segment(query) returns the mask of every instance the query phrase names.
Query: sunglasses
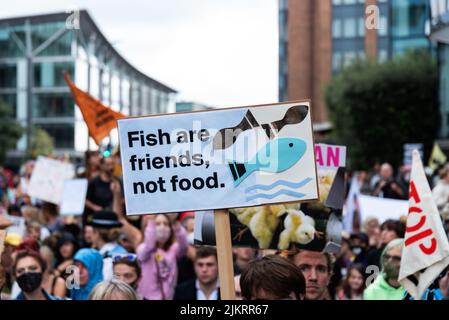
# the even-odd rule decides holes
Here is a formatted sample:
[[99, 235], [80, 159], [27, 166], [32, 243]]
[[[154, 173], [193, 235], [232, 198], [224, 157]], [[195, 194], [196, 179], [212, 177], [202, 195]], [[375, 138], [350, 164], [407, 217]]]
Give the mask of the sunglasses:
[[384, 260], [387, 261], [391, 260], [396, 263], [400, 263], [401, 261], [401, 256], [393, 256], [386, 254], [384, 256]]
[[125, 260], [128, 261], [133, 262], [137, 261], [137, 255], [135, 254], [117, 254], [112, 257], [114, 263], [115, 262], [121, 261]]

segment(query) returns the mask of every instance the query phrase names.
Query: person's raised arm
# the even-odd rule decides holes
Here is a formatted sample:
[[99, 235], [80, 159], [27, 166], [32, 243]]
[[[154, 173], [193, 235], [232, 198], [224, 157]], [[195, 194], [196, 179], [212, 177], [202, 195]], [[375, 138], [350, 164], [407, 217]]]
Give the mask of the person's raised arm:
[[176, 255], [177, 259], [180, 259], [187, 254], [187, 250], [189, 245], [187, 237], [187, 233], [185, 229], [180, 223], [181, 222], [177, 221], [173, 223], [173, 228], [176, 239]]
[[155, 227], [156, 225], [155, 220], [155, 216], [152, 216], [152, 219], [149, 219], [145, 229], [144, 240], [138, 247], [136, 252], [139, 259], [139, 260], [144, 261], [148, 260], [152, 255], [152, 254], [156, 252], [157, 247], [156, 246], [156, 240]]

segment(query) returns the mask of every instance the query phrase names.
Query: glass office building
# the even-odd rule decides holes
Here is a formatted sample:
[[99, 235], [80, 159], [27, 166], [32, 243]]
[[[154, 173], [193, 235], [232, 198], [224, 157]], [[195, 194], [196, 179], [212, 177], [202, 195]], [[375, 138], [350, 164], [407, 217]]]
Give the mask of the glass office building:
[[440, 138], [445, 139], [444, 149], [449, 149], [449, 70], [449, 0], [431, 0], [431, 22], [432, 31], [430, 37], [431, 40], [437, 48], [437, 54], [439, 74], [439, 96], [441, 119], [440, 134]]
[[[76, 85], [115, 110], [128, 115], [142, 115], [175, 111], [175, 90], [147, 76], [128, 63], [107, 40], [87, 12], [82, 10], [70, 13], [61, 13], [5, 19], [0, 20], [0, 97], [13, 109], [13, 115], [26, 129], [26, 133], [18, 143], [15, 153], [23, 154], [29, 145], [33, 128], [41, 128], [47, 131], [54, 140], [56, 150], [78, 155], [86, 150], [95, 146], [93, 140], [88, 138], [87, 128], [63, 78], [63, 72], [67, 71]], [[117, 144], [116, 135], [112, 133], [110, 143]]]
[[[377, 6], [379, 10], [377, 36], [377, 60], [381, 62], [402, 54], [410, 49], [430, 49], [430, 43], [426, 34], [426, 25], [429, 21], [430, 13], [430, 7], [429, 0], [377, 0]], [[332, 69], [334, 73], [338, 72], [341, 68], [351, 64], [356, 58], [365, 59], [365, 0], [332, 0], [332, 22], [333, 48]]]

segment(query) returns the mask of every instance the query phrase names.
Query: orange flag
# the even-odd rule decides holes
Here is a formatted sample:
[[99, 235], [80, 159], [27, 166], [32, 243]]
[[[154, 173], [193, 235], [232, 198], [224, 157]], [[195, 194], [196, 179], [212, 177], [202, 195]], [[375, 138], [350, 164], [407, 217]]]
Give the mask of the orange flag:
[[83, 116], [84, 120], [87, 124], [90, 136], [94, 139], [97, 145], [99, 145], [102, 139], [109, 135], [109, 132], [117, 126], [116, 120], [126, 117], [124, 114], [112, 110], [111, 108], [104, 105], [98, 100], [94, 98], [87, 93], [79, 89], [70, 79], [67, 73], [64, 73], [64, 78], [71, 90], [74, 100], [79, 107]]

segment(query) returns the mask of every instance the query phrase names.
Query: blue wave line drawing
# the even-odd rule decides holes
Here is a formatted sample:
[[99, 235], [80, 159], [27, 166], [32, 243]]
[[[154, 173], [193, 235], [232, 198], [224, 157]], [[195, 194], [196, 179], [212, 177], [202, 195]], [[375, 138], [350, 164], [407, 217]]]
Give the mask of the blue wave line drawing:
[[283, 180], [279, 180], [275, 182], [270, 185], [260, 185], [260, 184], [252, 186], [246, 189], [245, 192], [247, 193], [257, 189], [264, 190], [270, 190], [280, 185], [292, 188], [298, 188], [302, 187], [311, 181], [313, 179], [309, 177], [299, 182], [294, 182]]
[[290, 190], [284, 189], [282, 189], [272, 194], [257, 194], [246, 198], [246, 201], [251, 201], [255, 199], [261, 198], [268, 199], [272, 199], [280, 195], [284, 195], [282, 194], [289, 195], [295, 197], [301, 198], [305, 196], [305, 194], [296, 192]]

